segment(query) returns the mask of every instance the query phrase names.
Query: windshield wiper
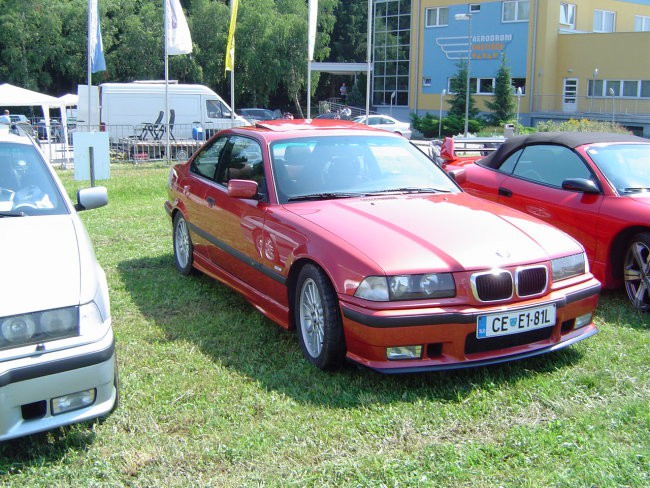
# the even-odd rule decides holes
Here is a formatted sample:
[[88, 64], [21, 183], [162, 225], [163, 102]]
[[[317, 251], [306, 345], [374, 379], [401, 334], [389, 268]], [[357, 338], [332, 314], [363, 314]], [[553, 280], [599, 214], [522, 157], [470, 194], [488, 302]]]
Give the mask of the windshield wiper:
[[288, 201], [313, 200], [333, 199], [342, 198], [352, 198], [362, 196], [358, 193], [332, 192], [324, 192], [322, 193], [317, 193], [302, 195], [295, 196], [288, 198]]
[[625, 193], [629, 193], [646, 192], [650, 192], [650, 188], [644, 187], [631, 187], [629, 188], [624, 188], [622, 191]]
[[16, 212], [14, 211], [3, 211], [5, 212], [0, 212], [0, 218], [5, 217], [23, 217], [27, 214], [21, 211]]
[[367, 195], [371, 195], [393, 193], [449, 193], [452, 191], [448, 189], [428, 187], [430, 188], [414, 187], [401, 187], [399, 188], [393, 188], [375, 191], [365, 194]]

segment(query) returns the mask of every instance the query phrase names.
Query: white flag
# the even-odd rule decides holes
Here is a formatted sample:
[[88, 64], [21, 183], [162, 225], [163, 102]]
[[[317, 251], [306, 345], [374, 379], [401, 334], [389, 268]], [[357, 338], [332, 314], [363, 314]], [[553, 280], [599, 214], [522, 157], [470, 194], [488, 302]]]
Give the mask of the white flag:
[[89, 0], [88, 8], [89, 10], [89, 19], [88, 34], [89, 38], [88, 47], [88, 54], [91, 66], [91, 72], [93, 73], [106, 70], [105, 58], [104, 57], [98, 6], [98, 0]]
[[317, 26], [317, 22], [318, 0], [309, 0], [308, 25], [308, 60], [313, 61], [315, 42]]
[[169, 55], [189, 54], [192, 50], [192, 41], [189, 28], [179, 0], [165, 0], [165, 33], [167, 53]]

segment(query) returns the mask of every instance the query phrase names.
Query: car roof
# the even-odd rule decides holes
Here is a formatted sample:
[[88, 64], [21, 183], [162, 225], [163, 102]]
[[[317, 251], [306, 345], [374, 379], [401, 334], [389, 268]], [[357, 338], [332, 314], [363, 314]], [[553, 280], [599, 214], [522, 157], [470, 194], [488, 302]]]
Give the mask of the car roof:
[[481, 165], [493, 168], [498, 168], [503, 161], [511, 154], [525, 146], [539, 144], [554, 144], [564, 146], [571, 149], [588, 144], [606, 143], [637, 142], [650, 143], [650, 140], [629, 134], [594, 132], [539, 132], [531, 134], [510, 137], [493, 152], [481, 160]]
[[384, 135], [388, 137], [399, 137], [389, 132], [385, 131], [347, 120], [337, 119], [275, 119], [277, 120], [262, 121], [258, 122], [253, 126], [243, 126], [226, 130], [230, 133], [249, 134], [254, 133], [268, 140], [286, 139], [289, 134], [294, 137], [309, 136], [320, 136], [329, 134], [331, 135], [338, 134], [360, 135], [372, 133], [374, 135]]
[[0, 142], [7, 142], [23, 144], [28, 145], [33, 145], [33, 143], [29, 136], [24, 133], [19, 127], [14, 124], [9, 125], [5, 123], [0, 123]]

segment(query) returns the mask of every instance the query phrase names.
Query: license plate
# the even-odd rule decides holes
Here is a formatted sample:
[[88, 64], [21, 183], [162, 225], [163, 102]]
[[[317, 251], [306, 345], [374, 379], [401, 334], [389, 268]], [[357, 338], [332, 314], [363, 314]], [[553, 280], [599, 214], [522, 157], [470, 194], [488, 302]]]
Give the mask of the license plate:
[[550, 304], [542, 306], [515, 310], [508, 310], [479, 316], [477, 322], [477, 337], [479, 339], [513, 334], [525, 332], [532, 330], [553, 326], [556, 321], [556, 304]]

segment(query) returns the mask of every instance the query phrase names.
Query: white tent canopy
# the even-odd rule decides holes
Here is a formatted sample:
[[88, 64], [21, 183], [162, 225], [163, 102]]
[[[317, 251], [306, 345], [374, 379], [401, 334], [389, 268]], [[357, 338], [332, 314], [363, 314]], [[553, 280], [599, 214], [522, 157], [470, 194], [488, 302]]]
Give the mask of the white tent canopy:
[[[0, 106], [4, 110], [5, 107], [26, 106], [40, 106], [42, 109], [46, 127], [50, 127], [49, 108], [59, 108], [61, 115], [61, 122], [63, 129], [63, 138], [64, 144], [67, 144], [67, 133], [66, 102], [52, 96], [29, 90], [6, 83], [0, 85]], [[48, 130], [48, 140], [51, 137]]]

